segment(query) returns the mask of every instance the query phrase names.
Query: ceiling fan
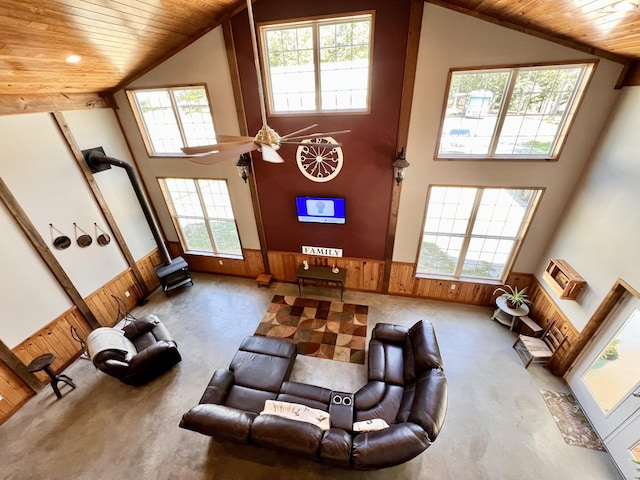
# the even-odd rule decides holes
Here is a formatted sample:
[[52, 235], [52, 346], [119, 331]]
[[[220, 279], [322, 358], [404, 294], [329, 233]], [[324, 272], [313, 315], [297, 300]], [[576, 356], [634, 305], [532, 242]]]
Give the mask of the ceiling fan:
[[[254, 61], [257, 79], [262, 121], [262, 127], [255, 137], [246, 136], [216, 135], [217, 144], [188, 147], [183, 147], [182, 151], [195, 163], [213, 164], [232, 156], [237, 156], [255, 150], [261, 151], [264, 160], [273, 163], [283, 163], [284, 159], [276, 152], [282, 144], [295, 145], [309, 145], [301, 140], [320, 138], [330, 135], [351, 132], [349, 130], [321, 133], [300, 134], [318, 126], [318, 124], [314, 124], [283, 136], [274, 131], [267, 123], [266, 106], [259, 60], [255, 25], [251, 0], [247, 0], [247, 7], [251, 33]], [[323, 145], [326, 146], [341, 146], [340, 142]]]

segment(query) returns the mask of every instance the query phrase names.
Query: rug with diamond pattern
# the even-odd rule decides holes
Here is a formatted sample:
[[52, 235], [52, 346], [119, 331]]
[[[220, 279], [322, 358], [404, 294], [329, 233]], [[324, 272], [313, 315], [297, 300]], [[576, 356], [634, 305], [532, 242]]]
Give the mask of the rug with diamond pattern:
[[364, 365], [367, 329], [368, 306], [303, 298], [292, 296], [275, 295], [257, 328], [255, 335], [280, 338], [297, 344], [298, 354]]

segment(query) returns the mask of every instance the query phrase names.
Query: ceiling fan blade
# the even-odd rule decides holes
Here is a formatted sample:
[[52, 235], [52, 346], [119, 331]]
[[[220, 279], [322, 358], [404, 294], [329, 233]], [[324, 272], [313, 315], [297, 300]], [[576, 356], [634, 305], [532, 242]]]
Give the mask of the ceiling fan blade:
[[278, 154], [276, 150], [269, 146], [264, 143], [261, 147], [262, 156], [264, 160], [271, 163], [284, 163], [284, 159]]
[[181, 150], [187, 155], [193, 155], [208, 154], [241, 148], [246, 148], [245, 153], [254, 149], [254, 139], [250, 137], [234, 137], [241, 140], [223, 142], [215, 144], [190, 147], [183, 147]]
[[254, 137], [246, 136], [223, 135], [217, 135], [216, 138], [218, 142], [218, 143], [237, 142], [249, 142], [254, 140]]
[[294, 135], [306, 131], [310, 129], [318, 126], [318, 124], [313, 124], [296, 131], [290, 133], [281, 137], [282, 139], [295, 138]]
[[281, 144], [284, 145], [298, 145], [309, 146], [311, 145], [323, 147], [341, 147], [343, 143], [313, 143], [309, 142], [291, 141], [282, 141]]
[[288, 140], [294, 140], [312, 138], [317, 138], [329, 136], [337, 134], [349, 133], [352, 131], [350, 130], [344, 130], [340, 131], [337, 131], [320, 133], [316, 133], [305, 135], [295, 136], [286, 136], [281, 138], [285, 138]]
[[237, 160], [240, 155], [257, 149], [259, 146], [252, 142], [250, 145], [246, 144], [224, 150], [220, 150], [188, 156], [187, 158], [193, 162], [208, 165], [212, 165], [230, 159]]

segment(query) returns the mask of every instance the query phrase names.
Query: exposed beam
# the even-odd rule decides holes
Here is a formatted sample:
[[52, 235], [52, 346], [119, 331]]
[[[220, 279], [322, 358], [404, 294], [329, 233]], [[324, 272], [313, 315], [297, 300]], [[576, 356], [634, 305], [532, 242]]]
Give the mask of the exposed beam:
[[72, 110], [98, 108], [108, 108], [113, 107], [115, 103], [110, 95], [104, 95], [96, 93], [59, 93], [57, 94], [29, 94], [25, 95], [11, 94], [6, 94], [0, 95], [0, 115], [4, 115], [26, 113], [47, 112], [65, 110]]
[[[414, 91], [420, 38], [424, 6], [424, 0], [412, 0], [410, 14], [407, 46], [405, 56], [405, 67], [403, 81], [403, 87], [399, 119], [396, 149], [397, 152], [406, 147], [408, 136], [410, 117]], [[382, 283], [382, 293], [388, 293], [392, 266], [395, 241], [402, 183], [398, 184], [393, 180], [393, 185], [385, 246], [384, 258], [385, 262]]]
[[[239, 71], [237, 63], [237, 59], [233, 37], [231, 22], [227, 20], [223, 24], [223, 32], [225, 41], [227, 58], [230, 71], [234, 95], [237, 116], [241, 135], [249, 135], [248, 130], [240, 81]], [[256, 182], [252, 167], [252, 171], [249, 175], [248, 181], [256, 225], [260, 244], [260, 248], [263, 265], [264, 273], [270, 273], [266, 236], [260, 206]]]
[[35, 250], [40, 256], [71, 300], [78, 308], [91, 328], [95, 329], [101, 326], [76, 288], [39, 233], [2, 179], [0, 177], [0, 199], [4, 204]]
[[77, 144], [69, 126], [61, 112], [52, 112], [52, 116], [64, 138], [76, 161], [104, 216], [106, 221], [113, 233], [117, 243], [142, 290], [143, 297], [148, 297], [150, 290], [129, 248], [101, 191], [95, 180], [91, 171], [85, 160], [81, 150]]
[[34, 391], [37, 392], [43, 388], [45, 384], [38, 379], [33, 373], [31, 373], [18, 357], [12, 352], [4, 342], [0, 341], [0, 360], [6, 364], [12, 371]]

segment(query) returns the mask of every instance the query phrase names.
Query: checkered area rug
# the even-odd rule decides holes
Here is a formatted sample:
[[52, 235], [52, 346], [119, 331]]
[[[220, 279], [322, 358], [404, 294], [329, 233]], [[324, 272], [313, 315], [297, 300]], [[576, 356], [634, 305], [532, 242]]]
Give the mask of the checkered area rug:
[[255, 335], [280, 338], [297, 344], [298, 354], [364, 365], [367, 329], [368, 306], [337, 302], [325, 301], [289, 296], [275, 295], [257, 328]]

